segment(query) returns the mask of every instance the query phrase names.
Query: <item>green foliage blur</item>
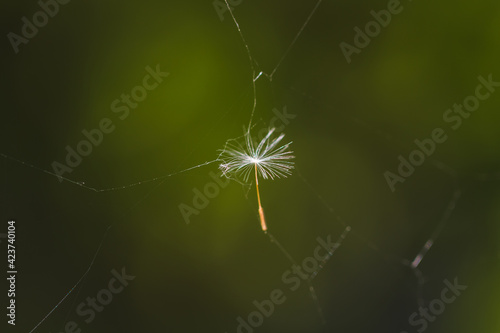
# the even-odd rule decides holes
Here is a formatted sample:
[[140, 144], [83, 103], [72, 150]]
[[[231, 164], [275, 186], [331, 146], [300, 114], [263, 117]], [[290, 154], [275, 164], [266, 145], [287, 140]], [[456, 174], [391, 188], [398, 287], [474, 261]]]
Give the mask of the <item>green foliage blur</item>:
[[[458, 278], [468, 289], [427, 327], [425, 332], [499, 332], [500, 196], [499, 188], [500, 146], [500, 89], [492, 92], [454, 128], [442, 116], [475, 93], [481, 77], [500, 82], [500, 3], [494, 1], [458, 2], [400, 1], [398, 14], [356, 47], [356, 27], [366, 34], [366, 25], [393, 1], [323, 1], [305, 26], [316, 1], [233, 1], [233, 11], [245, 44], [229, 12], [209, 1], [73, 1], [58, 5], [58, 11], [30, 38], [14, 47], [11, 32], [22, 38], [23, 16], [32, 21], [41, 4], [36, 1], [2, 2], [0, 23], [3, 31], [1, 152], [3, 205], [0, 229], [12, 218], [18, 223], [19, 288], [17, 326], [6, 331], [30, 331], [74, 286], [91, 265], [86, 277], [59, 307], [38, 327], [37, 332], [64, 332], [67, 322], [75, 322], [83, 332], [237, 332], [239, 316], [246, 320], [256, 308], [253, 302], [267, 300], [274, 289], [282, 290], [286, 298], [253, 332], [415, 332], [422, 326], [411, 326], [408, 318], [419, 309], [419, 296], [427, 303], [442, 296], [443, 281]], [[260, 228], [255, 188], [219, 178], [217, 158], [226, 140], [242, 136], [256, 104], [251, 129], [256, 133], [269, 127], [278, 113], [292, 116], [278, 122], [295, 152], [296, 172], [289, 178], [259, 183], [269, 230], [299, 265], [314, 253], [318, 237], [338, 239], [347, 225], [353, 229], [312, 282], [318, 299], [313, 301], [305, 281], [293, 292], [282, 276], [293, 265]], [[107, 287], [113, 271], [124, 268], [136, 278], [87, 324], [77, 307]], [[448, 136], [404, 181], [389, 187], [386, 172], [397, 174], [401, 156], [408, 160], [418, 141], [429, 139], [438, 127]], [[89, 139], [83, 132], [94, 133], [92, 151], [73, 167], [67, 165], [68, 147], [78, 153], [78, 144]], [[435, 242], [418, 266], [423, 281], [408, 266], [431, 238]], [[347, 60], [340, 43], [347, 43], [357, 50]], [[179, 207], [183, 204], [192, 208], [187, 217]], [[317, 307], [321, 308], [327, 323], [322, 323]], [[208, 187], [214, 197], [204, 199]], [[56, 169], [68, 180], [59, 181]], [[168, 75], [154, 77], [158, 70]]]

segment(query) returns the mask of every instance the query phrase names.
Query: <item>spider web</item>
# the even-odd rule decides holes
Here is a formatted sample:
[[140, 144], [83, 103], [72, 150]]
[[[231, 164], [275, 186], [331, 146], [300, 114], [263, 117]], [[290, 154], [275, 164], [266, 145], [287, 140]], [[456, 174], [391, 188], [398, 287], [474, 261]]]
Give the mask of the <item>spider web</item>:
[[[456, 276], [471, 288], [478, 278], [468, 272], [475, 266], [470, 261], [484, 254], [475, 248], [486, 238], [479, 233], [468, 233], [466, 229], [486, 230], [491, 227], [484, 222], [477, 228], [474, 215], [460, 218], [460, 206], [469, 192], [476, 195], [482, 191], [496, 193], [498, 172], [460, 172], [431, 157], [426, 164], [425, 171], [414, 175], [393, 195], [385, 185], [373, 184], [373, 179], [362, 175], [343, 182], [336, 179], [371, 169], [373, 174], [383, 174], [381, 166], [361, 167], [351, 173], [339, 166], [345, 163], [345, 168], [370, 162], [373, 156], [358, 145], [385, 145], [387, 155], [412, 150], [411, 140], [399, 139], [386, 133], [382, 125], [375, 125], [312, 96], [306, 83], [297, 81], [290, 87], [288, 71], [280, 80], [281, 71], [288, 61], [297, 66], [291, 58], [302, 40], [324, 4], [319, 1], [311, 4], [301, 4], [302, 14], [296, 31], [269, 71], [263, 69], [254, 55], [253, 46], [259, 43], [254, 35], [249, 43], [244, 23], [239, 17], [245, 10], [243, 6], [227, 10], [234, 25], [224, 24], [224, 28], [238, 33], [238, 41], [243, 47], [241, 57], [247, 57], [248, 86], [234, 106], [228, 106], [199, 141], [209, 138], [225, 118], [235, 114], [250, 115], [245, 131], [256, 131], [267, 127], [272, 115], [269, 105], [284, 105], [299, 118], [283, 130], [294, 139], [297, 169], [293, 178], [263, 183], [263, 198], [268, 201], [270, 231], [265, 238], [259, 229], [252, 189], [234, 184], [215, 199], [220, 205], [218, 211], [203, 211], [186, 227], [177, 210], [167, 209], [156, 222], [148, 211], [161, 211], [162, 200], [189, 201], [189, 189], [173, 195], [172, 188], [180, 188], [176, 180], [190, 178], [194, 187], [209, 181], [206, 172], [216, 169], [217, 158], [189, 167], [183, 167], [194, 156], [214, 156], [223, 145], [213, 147], [212, 155], [199, 153], [196, 149], [185, 155], [176, 172], [110, 187], [95, 187], [84, 173], [79, 173], [81, 180], [68, 176], [58, 185], [60, 196], [76, 197], [84, 204], [67, 207], [61, 216], [51, 210], [45, 217], [20, 215], [10, 218], [44, 222], [68, 240], [50, 238], [51, 230], [27, 225], [19, 232], [30, 236], [23, 245], [38, 244], [38, 250], [44, 252], [43, 264], [28, 269], [25, 279], [41, 288], [53, 277], [59, 282], [47, 288], [47, 293], [30, 291], [29, 299], [36, 298], [36, 307], [28, 310], [21, 323], [29, 331], [62, 330], [68, 321], [80, 319], [75, 314], [76, 305], [106, 286], [110, 269], [126, 265], [137, 277], [137, 286], [131, 286], [133, 295], [113, 302], [87, 330], [93, 331], [106, 330], [107, 326], [126, 331], [132, 320], [112, 321], [118, 316], [106, 313], [120, 302], [122, 311], [134, 314], [136, 300], [150, 300], [151, 312], [137, 311], [137, 327], [155, 327], [166, 324], [159, 314], [186, 312], [200, 298], [213, 300], [214, 311], [196, 303], [188, 316], [204, 321], [208, 331], [236, 332], [237, 317], [245, 317], [255, 309], [251, 301], [269, 299], [269, 291], [283, 287], [281, 273], [313, 252], [317, 237], [333, 237], [336, 246], [297, 292], [286, 292], [287, 299], [256, 331], [293, 331], [302, 332], [383, 330], [412, 331], [407, 322], [410, 314], [440, 295], [443, 279], [453, 280]], [[14, 173], [27, 184], [36, 184], [35, 196], [21, 206], [27, 207], [44, 195], [41, 173], [49, 174], [52, 183], [58, 177], [52, 171], [8, 154], [1, 153], [6, 171]], [[193, 240], [161, 245], [161, 237], [150, 231], [138, 236], [155, 242], [155, 247], [145, 250], [140, 248], [141, 242], [126, 241], [142, 232], [137, 226], [142, 219], [148, 229], [159, 230], [162, 223], [180, 223], [168, 231], [188, 234]], [[232, 237], [237, 245], [224, 241], [220, 249], [212, 242], [202, 241], [204, 235]], [[307, 108], [315, 115], [330, 114], [335, 123], [329, 129], [306, 113]], [[131, 260], [117, 253], [122, 246], [129, 247], [127, 254], [155, 257], [151, 263], [146, 258]], [[247, 197], [248, 208], [232, 202], [234, 209], [222, 203], [231, 197]], [[159, 265], [169, 265], [177, 270], [167, 287], [160, 281], [170, 273]], [[342, 140], [346, 140], [362, 154], [354, 156], [346, 153]], [[140, 296], [141, 288], [151, 283], [163, 297], [156, 299], [151, 289]], [[271, 91], [271, 103], [264, 101], [260, 107], [260, 91]], [[218, 255], [214, 267], [224, 273], [210, 273], [213, 266], [202, 261]], [[56, 242], [58, 247], [34, 241], [38, 232], [45, 237], [44, 243]], [[5, 187], [10, 192], [20, 188], [17, 178]], [[214, 247], [204, 256], [196, 242]], [[177, 250], [188, 258], [188, 266], [173, 255]], [[194, 276], [207, 273], [207, 285], [198, 282]], [[73, 217], [77, 221], [62, 227], [63, 219]], [[229, 225], [241, 220], [246, 228], [240, 229]], [[180, 249], [190, 246], [197, 249], [194, 254]], [[220, 309], [225, 309], [221, 319], [213, 318]], [[162, 251], [168, 251], [167, 260], [159, 260]], [[116, 206], [119, 214], [109, 212], [108, 206]], [[449, 314], [448, 327], [454, 327], [450, 322], [458, 315]], [[300, 209], [286, 204], [293, 198]], [[464, 266], [449, 264], [454, 260], [460, 260]], [[42, 278], [37, 282], [35, 271], [41, 272]], [[354, 194], [335, 188], [348, 189], [352, 186]], [[475, 201], [469, 195], [466, 207]], [[197, 326], [185, 323], [191, 332]], [[222, 255], [228, 249], [235, 251], [230, 255]], [[400, 211], [404, 202], [408, 214]], [[167, 304], [170, 295], [176, 304]], [[310, 137], [317, 129], [319, 138]], [[230, 221], [216, 223], [206, 226], [212, 221]], [[181, 314], [180, 323], [188, 317]], [[239, 131], [238, 119], [233, 121]], [[197, 296], [182, 294], [190, 291]], [[37, 171], [27, 176], [29, 169]], [[143, 174], [134, 173], [139, 180]], [[214, 285], [217, 292], [209, 292]]]

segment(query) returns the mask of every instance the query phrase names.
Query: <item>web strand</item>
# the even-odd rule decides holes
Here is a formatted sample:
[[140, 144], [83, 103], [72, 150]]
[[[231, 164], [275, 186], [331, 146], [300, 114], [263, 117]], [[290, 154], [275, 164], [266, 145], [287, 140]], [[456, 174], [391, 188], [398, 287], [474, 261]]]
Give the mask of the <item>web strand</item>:
[[[341, 235], [336, 242], [333, 248], [329, 251], [325, 259], [318, 265], [318, 269], [309, 276], [306, 281], [308, 286], [308, 289], [310, 296], [314, 303], [319, 316], [323, 324], [325, 324], [326, 320], [316, 292], [314, 286], [313, 288], [312, 282], [320, 272], [336, 251], [341, 245], [347, 236], [350, 231], [350, 227], [346, 227]], [[270, 242], [277, 246], [280, 251], [287, 259], [291, 264], [295, 266], [299, 266], [295, 260], [276, 238], [268, 231], [266, 234], [269, 238]]]
[[274, 75], [280, 66], [291, 50], [306, 27], [320, 5], [322, 1], [323, 0], [318, 0], [311, 12], [309, 14], [306, 20], [299, 30], [281, 58], [269, 76], [268, 77], [271, 82], [274, 76]]
[[248, 45], [240, 28], [239, 24], [236, 19], [230, 6], [226, 0], [224, 0], [235, 25], [242, 41], [245, 47], [251, 69], [252, 77], [253, 102], [253, 104], [248, 127], [248, 131], [249, 133], [252, 126], [254, 114], [257, 106], [256, 80], [260, 77], [262, 73], [256, 76], [256, 72], [253, 59]]
[[2, 157], [13, 161], [30, 168], [37, 170], [54, 177], [61, 179], [70, 183], [91, 191], [98, 193], [103, 192], [107, 192], [126, 189], [153, 182], [163, 181], [167, 178], [187, 172], [208, 165], [212, 164], [216, 162], [220, 162], [218, 159], [210, 161], [207, 161], [201, 164], [169, 174], [157, 177], [150, 179], [137, 182], [131, 184], [108, 188], [101, 189], [94, 187], [87, 186], [84, 182], [80, 182], [63, 177], [56, 174], [47, 170], [40, 168], [29, 163], [22, 161], [10, 156], [0, 153]]
[[75, 284], [65, 295], [49, 312], [48, 314], [43, 317], [41, 321], [37, 323], [35, 327], [30, 331], [28, 332], [30, 333], [34, 332], [67, 298], [84, 280], [91, 270], [96, 260], [99, 253], [108, 233], [111, 228], [111, 226], [109, 226], [106, 230], [94, 255], [87, 269], [77, 282]]

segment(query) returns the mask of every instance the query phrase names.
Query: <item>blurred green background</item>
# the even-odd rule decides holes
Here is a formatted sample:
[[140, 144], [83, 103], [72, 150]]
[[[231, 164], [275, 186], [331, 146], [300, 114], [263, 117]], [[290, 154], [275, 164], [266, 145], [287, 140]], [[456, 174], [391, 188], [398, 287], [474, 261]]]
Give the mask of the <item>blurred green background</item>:
[[[252, 55], [254, 70], [265, 72], [256, 82], [255, 132], [268, 126], [278, 109], [295, 116], [283, 129], [295, 152], [297, 171], [287, 179], [261, 182], [261, 195], [270, 231], [297, 262], [313, 254], [317, 237], [337, 239], [348, 224], [353, 230], [312, 282], [319, 300], [314, 303], [305, 284], [292, 293], [281, 279], [291, 263], [260, 229], [254, 188], [232, 182], [186, 223], [178, 205], [193, 205], [194, 188], [202, 190], [218, 171], [216, 163], [124, 189], [120, 187], [177, 172], [216, 159], [226, 140], [241, 136], [250, 118], [253, 104], [252, 71], [244, 44], [228, 11], [218, 13], [211, 1], [72, 1], [59, 7], [59, 12], [15, 53], [7, 34], [21, 34], [23, 16], [31, 20], [41, 6], [35, 1], [2, 2], [1, 8], [3, 39], [1, 153], [34, 166], [30, 167], [2, 155], [2, 214], [0, 233], [6, 232], [8, 219], [17, 220], [18, 314], [16, 327], [7, 326], [7, 332], [29, 332], [62, 299], [87, 270], [104, 236], [103, 244], [86, 277], [61, 305], [37, 328], [36, 332], [64, 332], [66, 323], [74, 321], [83, 332], [237, 332], [237, 317], [246, 318], [255, 308], [252, 302], [268, 299], [273, 289], [284, 289], [287, 300], [254, 332], [417, 332], [407, 320], [419, 307], [418, 298], [428, 303], [440, 296], [446, 279], [469, 286], [428, 328], [425, 332], [499, 332], [500, 194], [498, 185], [500, 160], [500, 91], [494, 92], [455, 132], [442, 119], [444, 111], [475, 93], [479, 75], [500, 81], [499, 47], [500, 3], [493, 1], [461, 2], [401, 1], [402, 11], [348, 63], [338, 44], [353, 43], [355, 31], [374, 19], [369, 11], [387, 9], [388, 1], [323, 1], [290, 50], [286, 52], [316, 4], [312, 1], [235, 1], [234, 13]], [[120, 188], [99, 193], [47, 174], [54, 160], [64, 164], [67, 146], [75, 147], [84, 137], [81, 131], [96, 129], [103, 118], [110, 118], [116, 128], [66, 177], [96, 189]], [[393, 194], [384, 179], [384, 172], [397, 170], [399, 154], [407, 157], [416, 147], [413, 140], [429, 138], [433, 129], [440, 127], [450, 136]], [[113, 270], [122, 271], [137, 277], [89, 324], [76, 311], [79, 305], [108, 286]], [[170, 73], [123, 121], [111, 108], [112, 102], [143, 83], [148, 66]], [[423, 276], [420, 282], [404, 262], [411, 262], [440, 225], [441, 233], [419, 266]], [[322, 324], [316, 305], [323, 310], [327, 323]]]

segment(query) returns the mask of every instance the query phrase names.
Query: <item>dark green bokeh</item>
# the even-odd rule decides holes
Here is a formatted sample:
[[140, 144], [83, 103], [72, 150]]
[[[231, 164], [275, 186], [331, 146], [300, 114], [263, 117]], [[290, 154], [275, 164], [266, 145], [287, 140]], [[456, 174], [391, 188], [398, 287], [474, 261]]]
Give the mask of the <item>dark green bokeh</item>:
[[[227, 11], [222, 22], [210, 1], [73, 1], [66, 4], [16, 55], [6, 35], [10, 32], [20, 34], [23, 16], [30, 18], [40, 8], [36, 1], [2, 4], [3, 60], [2, 144], [0, 152], [35, 166], [31, 167], [2, 157], [3, 189], [1, 233], [9, 218], [18, 224], [18, 320], [8, 331], [28, 332], [60, 301], [86, 271], [104, 235], [104, 242], [86, 278], [36, 331], [61, 333], [68, 321], [75, 321], [84, 332], [236, 332], [237, 318], [255, 310], [253, 300], [265, 300], [276, 287], [285, 291], [287, 300], [254, 332], [415, 332], [407, 318], [418, 309], [418, 281], [402, 260], [412, 261], [445, 216], [445, 227], [420, 265], [425, 281], [421, 295], [428, 302], [440, 296], [444, 281], [456, 278], [469, 287], [425, 332], [499, 332], [499, 196], [498, 192], [500, 92], [495, 92], [455, 131], [442, 119], [444, 112], [474, 93], [480, 75], [500, 81], [499, 49], [500, 5], [495, 1], [430, 3], [422, 1], [402, 2], [402, 11], [348, 64], [338, 44], [353, 43], [355, 26], [362, 27], [373, 19], [369, 11], [387, 8], [387, 1], [323, 1], [270, 81], [264, 74], [256, 81], [257, 105], [254, 117], [255, 131], [266, 127], [279, 109], [297, 116], [285, 127], [286, 139], [292, 140], [298, 172], [288, 179], [261, 182], [261, 196], [271, 232], [298, 262], [314, 253], [317, 237], [337, 239], [348, 224], [353, 230], [313, 283], [327, 322], [323, 325], [305, 284], [292, 293], [281, 277], [291, 264], [259, 228], [255, 189], [232, 182], [186, 225], [178, 205], [192, 205], [193, 189], [203, 189], [218, 171], [215, 163], [151, 182], [114, 191], [96, 192], [44, 173], [54, 161], [64, 162], [67, 144], [74, 148], [84, 138], [82, 131], [96, 128], [104, 117], [112, 120], [115, 128], [67, 178], [93, 188], [109, 189], [163, 176], [215, 159], [227, 139], [239, 137], [250, 118], [253, 102], [252, 71], [243, 42]], [[311, 1], [245, 1], [233, 9], [253, 58], [255, 71], [271, 74], [317, 2]], [[444, 128], [449, 138], [392, 194], [384, 178], [384, 171], [397, 172], [399, 154], [407, 157], [416, 147], [413, 140], [429, 138], [435, 128]], [[76, 312], [78, 305], [108, 286], [112, 269], [123, 269], [137, 278], [88, 324]], [[122, 120], [110, 109], [113, 101], [143, 82], [147, 66], [157, 67], [171, 74]], [[460, 194], [449, 217], [446, 212], [453, 194]]]

